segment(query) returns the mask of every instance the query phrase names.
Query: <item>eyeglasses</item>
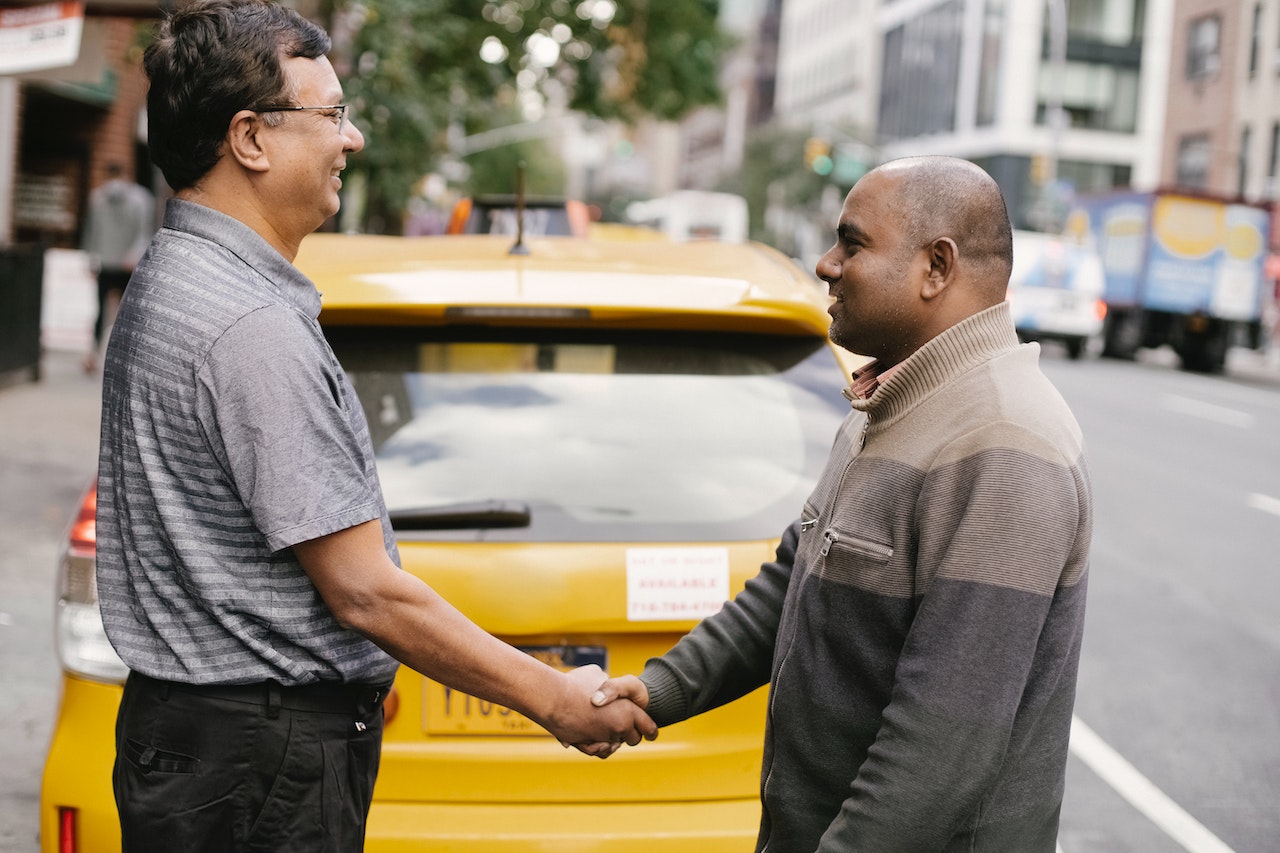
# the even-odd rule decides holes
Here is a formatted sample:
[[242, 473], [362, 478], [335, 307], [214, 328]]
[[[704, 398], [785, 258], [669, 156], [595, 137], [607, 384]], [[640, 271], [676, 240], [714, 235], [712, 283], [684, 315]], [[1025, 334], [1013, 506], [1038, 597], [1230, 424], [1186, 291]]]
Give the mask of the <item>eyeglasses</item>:
[[296, 106], [278, 107], [258, 109], [253, 111], [259, 113], [293, 112], [304, 111], [319, 111], [327, 113], [328, 117], [332, 119], [337, 128], [342, 129], [345, 125], [345, 121], [349, 104], [336, 104], [321, 106]]

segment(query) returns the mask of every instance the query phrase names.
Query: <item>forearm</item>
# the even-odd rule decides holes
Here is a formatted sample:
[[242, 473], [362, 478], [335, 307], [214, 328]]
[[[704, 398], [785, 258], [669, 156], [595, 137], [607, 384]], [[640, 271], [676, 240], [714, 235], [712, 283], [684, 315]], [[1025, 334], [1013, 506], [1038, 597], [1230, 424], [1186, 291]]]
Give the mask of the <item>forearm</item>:
[[368, 597], [364, 604], [347, 610], [348, 627], [365, 636], [406, 665], [429, 678], [476, 697], [516, 710], [544, 726], [549, 722], [564, 683], [560, 673], [484, 631], [417, 577], [399, 570], [388, 577], [384, 587]]
[[450, 687], [519, 711], [567, 743], [634, 743], [657, 732], [648, 717], [628, 701], [597, 710], [588, 697], [607, 677], [598, 667], [582, 668], [571, 674], [562, 673], [485, 632], [414, 575], [401, 571], [384, 552], [380, 524], [374, 521], [294, 546], [294, 551], [326, 603], [344, 626], [365, 636], [406, 665]]
[[702, 621], [661, 658], [650, 659], [640, 677], [649, 692], [648, 712], [659, 725], [668, 725], [730, 702], [767, 683], [771, 669], [777, 629], [791, 574], [798, 534], [798, 522], [784, 533], [774, 560], [763, 565], [759, 574], [748, 582], [743, 590], [718, 613]]

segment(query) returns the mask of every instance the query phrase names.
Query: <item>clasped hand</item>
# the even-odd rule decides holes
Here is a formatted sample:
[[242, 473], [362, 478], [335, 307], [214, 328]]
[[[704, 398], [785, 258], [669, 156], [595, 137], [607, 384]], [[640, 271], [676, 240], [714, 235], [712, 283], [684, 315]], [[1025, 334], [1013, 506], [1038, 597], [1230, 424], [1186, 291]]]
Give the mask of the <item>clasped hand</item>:
[[601, 758], [608, 758], [624, 743], [633, 747], [643, 740], [654, 740], [659, 732], [657, 726], [644, 710], [648, 702], [648, 694], [642, 682], [634, 676], [623, 676], [610, 679], [598, 665], [592, 664], [566, 672], [566, 692], [552, 720], [546, 726], [564, 746], [573, 746], [586, 754]]

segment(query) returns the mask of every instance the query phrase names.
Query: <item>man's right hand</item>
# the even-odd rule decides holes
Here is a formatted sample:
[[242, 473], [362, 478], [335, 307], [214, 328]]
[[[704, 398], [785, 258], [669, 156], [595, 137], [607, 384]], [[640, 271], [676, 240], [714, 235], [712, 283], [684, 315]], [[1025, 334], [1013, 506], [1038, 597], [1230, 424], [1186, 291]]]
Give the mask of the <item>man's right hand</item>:
[[[621, 699], [619, 706], [634, 707], [642, 711], [647, 707], [649, 696], [646, 686], [635, 676], [628, 675], [609, 679], [600, 684], [590, 697], [591, 704], [598, 708], [603, 709]], [[573, 746], [586, 754], [602, 758], [607, 758], [620, 747], [622, 743], [596, 742], [574, 742]], [[653, 740], [657, 735], [656, 726], [652, 736], [645, 734], [646, 739]], [[650, 720], [647, 715], [643, 715], [646, 720]], [[629, 745], [636, 744], [628, 741]]]
[[658, 733], [657, 727], [639, 705], [628, 701], [596, 703], [594, 699], [609, 683], [603, 670], [595, 665], [589, 665], [564, 673], [567, 683], [566, 695], [557, 708], [553, 719], [544, 724], [564, 745], [572, 745], [587, 754], [606, 759], [624, 743], [634, 746], [642, 740], [654, 740]]

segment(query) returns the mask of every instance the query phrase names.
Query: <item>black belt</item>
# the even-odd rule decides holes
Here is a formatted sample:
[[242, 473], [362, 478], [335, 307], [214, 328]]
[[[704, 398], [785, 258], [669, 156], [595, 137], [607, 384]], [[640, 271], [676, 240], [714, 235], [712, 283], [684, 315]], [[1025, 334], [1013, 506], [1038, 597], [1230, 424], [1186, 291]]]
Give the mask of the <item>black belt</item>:
[[173, 691], [209, 698], [255, 705], [266, 708], [269, 716], [274, 716], [279, 708], [317, 713], [350, 713], [361, 717], [369, 715], [380, 707], [390, 689], [390, 685], [377, 685], [361, 683], [318, 682], [301, 686], [285, 687], [274, 681], [258, 682], [238, 685], [194, 684], [155, 679], [132, 671], [128, 677], [145, 688], [159, 693], [164, 700]]

